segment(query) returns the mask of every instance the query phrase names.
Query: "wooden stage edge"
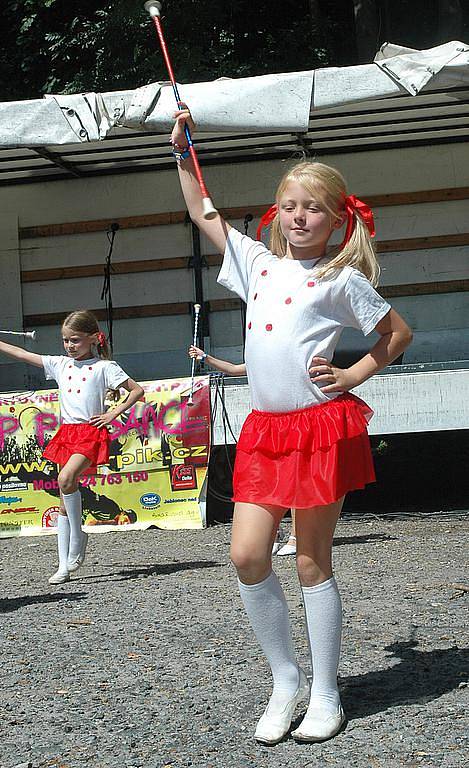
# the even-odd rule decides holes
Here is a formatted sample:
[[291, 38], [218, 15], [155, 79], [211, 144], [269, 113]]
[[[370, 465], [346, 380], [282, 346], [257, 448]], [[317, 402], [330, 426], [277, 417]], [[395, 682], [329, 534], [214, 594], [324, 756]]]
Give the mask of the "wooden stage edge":
[[[469, 280], [454, 280], [429, 283], [419, 283], [379, 287], [379, 293], [385, 298], [394, 298], [399, 297], [461, 292], [469, 291]], [[113, 316], [115, 320], [182, 315], [190, 314], [193, 306], [191, 302], [179, 302], [123, 307], [114, 307]], [[30, 315], [25, 315], [23, 319], [23, 327], [30, 328], [60, 324], [65, 318], [67, 313], [55, 312]], [[211, 300], [206, 303], [206, 308], [210, 312], [238, 310], [241, 306], [241, 300], [233, 298]], [[101, 308], [92, 310], [99, 320], [106, 320], [106, 310]]]
[[[110, 227], [111, 223], [118, 223], [121, 229], [163, 226], [184, 223], [188, 219], [187, 211], [176, 211], [132, 216], [52, 224], [29, 227], [20, 227], [19, 232], [20, 239], [26, 239], [90, 233], [104, 231]], [[469, 199], [469, 187], [450, 188], [387, 194], [364, 195], [363, 199], [372, 207], [378, 207], [445, 202]], [[272, 205], [270, 201], [259, 205], [249, 205], [220, 209], [220, 214], [226, 218], [235, 220], [242, 218], [249, 212], [255, 217], [261, 216]]]

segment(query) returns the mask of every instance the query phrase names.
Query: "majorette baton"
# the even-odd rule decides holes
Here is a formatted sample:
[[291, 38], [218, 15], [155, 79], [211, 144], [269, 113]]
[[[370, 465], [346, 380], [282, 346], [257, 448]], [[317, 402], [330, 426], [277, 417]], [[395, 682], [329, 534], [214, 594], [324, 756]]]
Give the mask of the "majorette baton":
[[[195, 314], [194, 327], [193, 344], [194, 348], [197, 344], [198, 328], [198, 323], [201, 306], [200, 304], [194, 304], [194, 316]], [[196, 357], [192, 357], [191, 372], [191, 382], [190, 393], [188, 401], [188, 405], [192, 406], [193, 404], [194, 382]]]
[[[174, 94], [178, 109], [183, 109], [185, 106], [180, 97], [171, 62], [164, 37], [160, 17], [161, 3], [156, 0], [149, 0], [143, 4], [145, 9], [152, 18], [157, 34]], [[203, 178], [197, 155], [191, 136], [190, 130], [186, 123], [184, 129], [188, 145], [188, 149], [193, 162], [196, 176], [202, 196], [203, 212], [203, 217], [209, 220], [217, 217], [217, 211], [214, 207]]]

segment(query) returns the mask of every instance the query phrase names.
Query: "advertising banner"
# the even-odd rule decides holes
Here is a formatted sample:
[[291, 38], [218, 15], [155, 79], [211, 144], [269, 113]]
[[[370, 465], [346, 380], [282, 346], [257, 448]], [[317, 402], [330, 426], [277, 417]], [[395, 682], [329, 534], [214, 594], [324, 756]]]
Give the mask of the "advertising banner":
[[[97, 475], [84, 476], [80, 481], [83, 504], [83, 521], [88, 530], [141, 529], [152, 525], [170, 529], [203, 527], [205, 523], [205, 496], [204, 492], [210, 448], [210, 408], [209, 377], [199, 377], [194, 381], [193, 404], [189, 403], [190, 379], [152, 381], [141, 383], [145, 391], [145, 402], [139, 402], [110, 424], [111, 454], [109, 466], [100, 467]], [[44, 447], [54, 435], [59, 423], [59, 402], [57, 389], [0, 395], [0, 537], [52, 533], [56, 525], [59, 501], [57, 467], [42, 457]]]

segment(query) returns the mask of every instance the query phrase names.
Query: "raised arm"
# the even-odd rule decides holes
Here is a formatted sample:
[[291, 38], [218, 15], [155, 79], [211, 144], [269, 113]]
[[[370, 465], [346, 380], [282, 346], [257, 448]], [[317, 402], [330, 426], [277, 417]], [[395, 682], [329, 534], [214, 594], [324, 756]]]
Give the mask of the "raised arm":
[[189, 356], [198, 360], [202, 360], [210, 366], [230, 376], [246, 376], [246, 366], [244, 363], [240, 364], [236, 364], [223, 360], [219, 359], [207, 354], [204, 356], [204, 352], [197, 347], [191, 346], [189, 349]]
[[[231, 226], [219, 215], [209, 221], [203, 218], [202, 195], [198, 184], [192, 159], [188, 157], [178, 161], [178, 171], [183, 194], [189, 214], [192, 220], [198, 227], [210, 240], [220, 253], [224, 254], [226, 243], [227, 235]], [[182, 152], [188, 147], [184, 131], [186, 119], [192, 133], [194, 126], [189, 110], [182, 110], [175, 113], [176, 121], [171, 138], [172, 143], [178, 152]]]
[[20, 347], [0, 341], [0, 352], [10, 357], [37, 367], [43, 367], [42, 355], [30, 352]]

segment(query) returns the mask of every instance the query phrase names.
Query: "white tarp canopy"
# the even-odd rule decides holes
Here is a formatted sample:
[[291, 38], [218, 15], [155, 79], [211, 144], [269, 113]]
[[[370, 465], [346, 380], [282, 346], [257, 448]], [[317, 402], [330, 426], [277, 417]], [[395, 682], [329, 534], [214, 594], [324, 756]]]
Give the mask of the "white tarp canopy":
[[[310, 115], [316, 110], [351, 103], [391, 97], [415, 95], [421, 92], [469, 86], [469, 46], [456, 40], [428, 50], [419, 51], [390, 44], [383, 45], [372, 64], [236, 79], [225, 79], [179, 86], [181, 98], [188, 103], [200, 131], [252, 132], [307, 132]], [[48, 96], [43, 99], [0, 103], [0, 147], [30, 147], [90, 142], [105, 138], [113, 128], [121, 127], [142, 131], [167, 131], [172, 125], [175, 106], [172, 88], [166, 83], [153, 83], [131, 91]]]

